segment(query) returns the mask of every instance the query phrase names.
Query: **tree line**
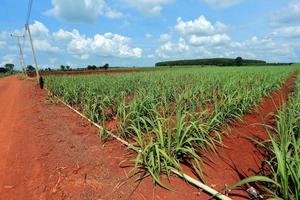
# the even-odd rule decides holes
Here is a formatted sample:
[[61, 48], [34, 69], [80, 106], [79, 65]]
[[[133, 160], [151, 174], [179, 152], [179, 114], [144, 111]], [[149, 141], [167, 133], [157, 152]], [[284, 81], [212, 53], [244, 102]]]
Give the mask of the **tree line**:
[[213, 58], [201, 59], [181, 60], [169, 61], [159, 62], [155, 64], [156, 67], [173, 66], [194, 66], [192, 65], [205, 66], [209, 65], [218, 66], [240, 66], [259, 65], [290, 65], [294, 63], [267, 63], [267, 62], [263, 60], [247, 59], [243, 59], [242, 57], [238, 57], [234, 59], [232, 58]]
[[[98, 67], [95, 65], [88, 65], [87, 67], [83, 68], [72, 68], [68, 65], [62, 65], [57, 69], [49, 67], [43, 68], [45, 69], [41, 69], [41, 71], [51, 72], [52, 71], [75, 71], [92, 70], [105, 70], [109, 69], [109, 64], [106, 63], [106, 64], [102, 66], [98, 66]], [[27, 72], [34, 72], [35, 70], [35, 69], [32, 65], [28, 65], [26, 69]]]
[[3, 66], [5, 67], [0, 67], [0, 73], [6, 73], [13, 74], [14, 73], [14, 69], [15, 65], [13, 64], [8, 63]]

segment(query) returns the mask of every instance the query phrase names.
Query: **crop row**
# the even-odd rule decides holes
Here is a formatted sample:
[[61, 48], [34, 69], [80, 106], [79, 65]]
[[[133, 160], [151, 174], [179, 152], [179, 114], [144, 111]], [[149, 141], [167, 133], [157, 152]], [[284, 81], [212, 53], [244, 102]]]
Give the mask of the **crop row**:
[[268, 156], [267, 160], [265, 161], [267, 170], [260, 176], [256, 176], [250, 177], [232, 186], [234, 187], [252, 182], [263, 182], [260, 189], [265, 192], [264, 198], [281, 199], [289, 199], [300, 200], [300, 77], [298, 77], [295, 86], [295, 90], [289, 100], [279, 111], [275, 116], [276, 122], [275, 127], [271, 130], [269, 130], [269, 140], [265, 141], [256, 141], [264, 149]]
[[196, 150], [201, 149], [215, 150], [214, 146], [217, 142], [221, 143], [219, 128], [225, 123], [238, 119], [246, 112], [250, 112], [250, 108], [271, 91], [277, 89], [291, 73], [294, 68], [288, 67], [272, 67], [266, 68], [247, 67], [243, 68], [227, 68], [179, 69], [133, 74], [125, 74], [78, 76], [46, 77], [47, 88], [54, 94], [61, 97], [67, 103], [78, 108], [94, 121], [119, 136], [129, 140], [142, 151], [137, 151], [138, 155], [135, 159], [136, 168], [145, 170], [154, 178], [154, 182], [161, 184], [159, 180], [161, 173], [169, 174], [172, 167], [180, 170], [180, 163], [188, 163], [201, 178], [202, 177], [201, 164], [201, 158]]

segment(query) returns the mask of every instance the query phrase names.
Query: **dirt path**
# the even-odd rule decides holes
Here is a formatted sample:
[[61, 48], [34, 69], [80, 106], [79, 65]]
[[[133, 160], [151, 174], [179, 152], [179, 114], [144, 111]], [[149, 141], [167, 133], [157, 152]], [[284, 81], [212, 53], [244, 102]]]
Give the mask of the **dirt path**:
[[[18, 200], [51, 199], [105, 199], [109, 200], [120, 199], [152, 199], [153, 194], [151, 181], [149, 177], [138, 185], [133, 178], [127, 179], [129, 169], [119, 168], [119, 163], [125, 159], [126, 149], [115, 141], [102, 144], [97, 136], [97, 130], [61, 104], [56, 105], [47, 103], [47, 93], [41, 90], [31, 81], [19, 80], [15, 75], [0, 79], [0, 199]], [[178, 199], [189, 200], [198, 198], [198, 191], [177, 178], [172, 178], [172, 186], [178, 192], [171, 192], [158, 188], [154, 195], [155, 199], [165, 199], [169, 200]]]
[[[205, 153], [206, 159], [203, 168], [207, 184], [220, 191], [225, 187], [237, 182], [251, 175], [257, 175], [262, 166], [262, 161], [264, 158], [262, 154], [254, 143], [247, 138], [255, 138], [259, 140], [264, 140], [268, 139], [268, 135], [263, 124], [271, 124], [273, 120], [272, 114], [276, 113], [277, 109], [281, 107], [283, 103], [287, 101], [292, 85], [297, 77], [297, 73], [294, 73], [284, 84], [281, 89], [275, 92], [271, 93], [269, 97], [264, 98], [260, 103], [258, 107], [254, 109], [251, 113], [244, 115], [243, 122], [232, 123], [226, 131], [228, 135], [223, 137], [223, 143], [225, 147], [218, 147], [217, 150], [218, 154], [210, 153]], [[229, 196], [234, 199], [248, 199], [250, 198], [246, 192], [247, 187], [236, 189], [229, 193]], [[206, 196], [202, 196], [201, 197], [206, 198]]]

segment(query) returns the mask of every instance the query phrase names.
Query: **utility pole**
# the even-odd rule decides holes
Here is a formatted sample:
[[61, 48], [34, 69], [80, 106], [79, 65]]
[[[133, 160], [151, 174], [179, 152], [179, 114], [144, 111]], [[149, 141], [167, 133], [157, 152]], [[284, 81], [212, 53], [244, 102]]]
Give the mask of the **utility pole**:
[[26, 72], [26, 66], [24, 58], [23, 51], [21, 45], [21, 39], [22, 37], [24, 41], [24, 35], [19, 35], [11, 34], [11, 37], [17, 38], [19, 48], [20, 58], [20, 64], [22, 68], [24, 75]]
[[28, 32], [30, 42], [33, 56], [33, 61], [34, 59], [36, 73], [37, 81], [39, 82], [40, 75], [39, 74], [39, 69], [36, 57], [36, 55], [32, 39], [32, 37], [29, 24], [27, 22], [25, 25], [25, 30], [29, 31]]

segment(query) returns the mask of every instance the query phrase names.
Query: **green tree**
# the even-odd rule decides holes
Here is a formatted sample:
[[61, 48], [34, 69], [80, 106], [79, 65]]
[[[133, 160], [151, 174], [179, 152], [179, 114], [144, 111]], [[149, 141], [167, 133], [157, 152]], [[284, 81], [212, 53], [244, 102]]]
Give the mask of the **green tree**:
[[66, 67], [67, 72], [68, 71], [72, 70], [71, 69], [71, 68], [68, 64]]
[[98, 68], [94, 65], [88, 65], [87, 69], [90, 70], [96, 70]]
[[5, 64], [4, 68], [10, 73], [13, 73], [13, 68], [16, 66], [13, 64], [7, 63], [9, 64]]
[[51, 71], [53, 70], [49, 67], [44, 70], [46, 71]]
[[29, 72], [34, 72], [35, 70], [35, 69], [32, 65], [28, 65], [26, 68], [26, 71]]
[[63, 65], [60, 66], [61, 71], [65, 71], [66, 67]]
[[106, 70], [109, 68], [109, 64], [107, 63], [102, 67]]
[[237, 57], [235, 60], [235, 65], [240, 66], [244, 65], [243, 64], [243, 60], [242, 57]]

